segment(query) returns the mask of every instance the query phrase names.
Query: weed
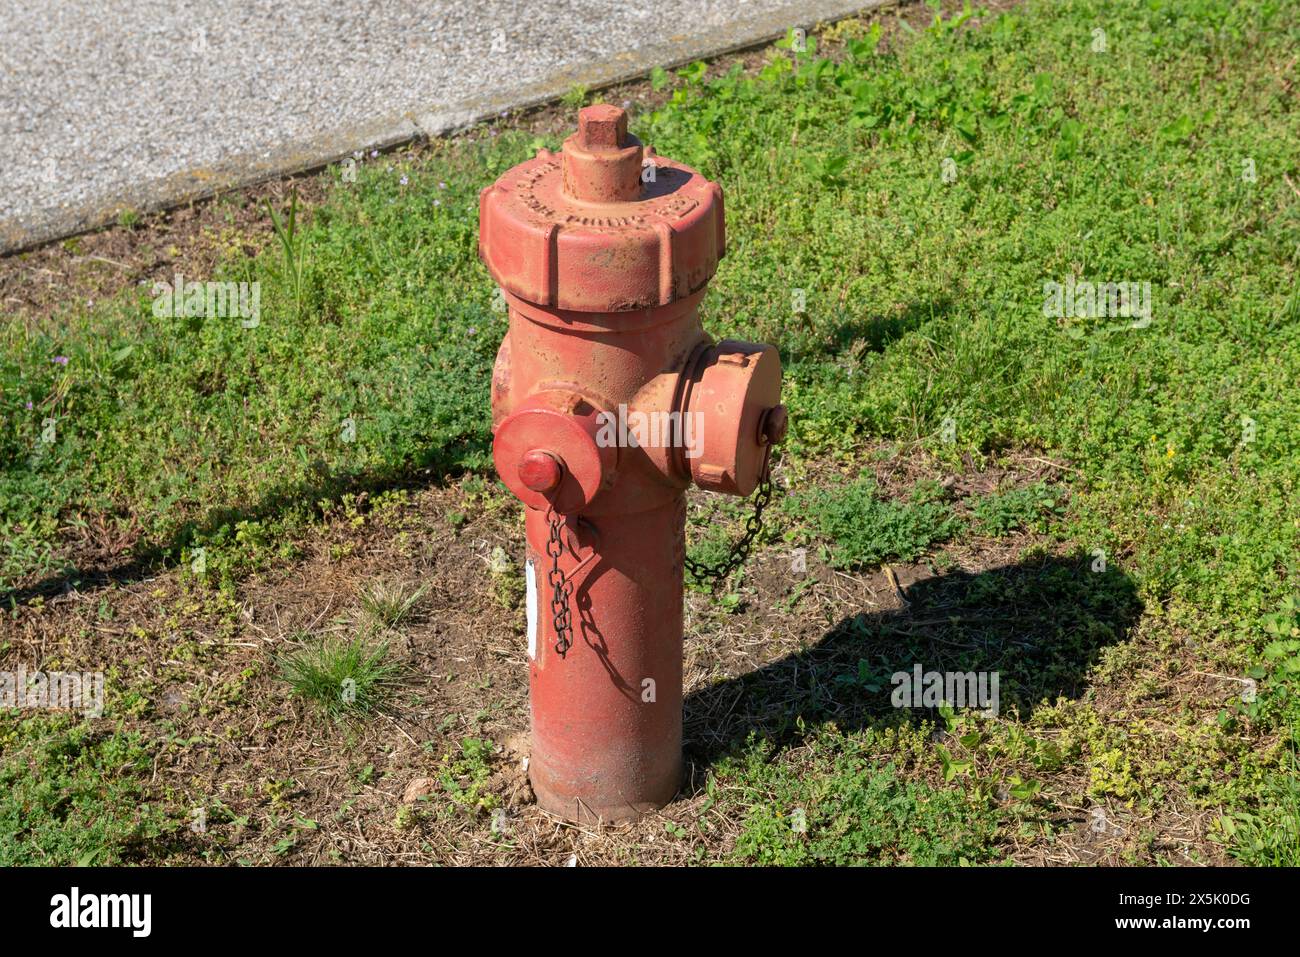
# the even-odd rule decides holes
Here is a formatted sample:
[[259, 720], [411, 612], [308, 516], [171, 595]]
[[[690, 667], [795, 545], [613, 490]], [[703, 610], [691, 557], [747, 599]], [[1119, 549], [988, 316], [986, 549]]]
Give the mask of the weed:
[[835, 732], [827, 732], [814, 743], [812, 758], [805, 763], [769, 763], [763, 747], [752, 747], [738, 764], [722, 770], [718, 776], [729, 782], [736, 773], [745, 812], [734, 852], [735, 860], [762, 864], [805, 865], [914, 864], [924, 866], [947, 866], [987, 861], [996, 856], [997, 817], [958, 791], [941, 790], [900, 779], [894, 766], [875, 762]]
[[874, 480], [864, 476], [845, 486], [812, 490], [787, 498], [786, 509], [806, 521], [818, 535], [829, 543], [831, 565], [838, 568], [862, 568], [894, 560], [911, 561], [923, 554], [933, 544], [949, 540], [961, 530], [961, 523], [946, 504], [930, 501], [900, 503], [879, 498]]
[[1220, 818], [1218, 823], [1219, 833], [1231, 846], [1235, 857], [1245, 864], [1255, 866], [1300, 867], [1300, 768], [1293, 759], [1289, 773], [1271, 778], [1261, 805], [1255, 810], [1236, 810]]
[[363, 612], [372, 625], [379, 630], [394, 628], [410, 618], [420, 601], [428, 591], [429, 585], [418, 585], [407, 583], [378, 580], [364, 585], [360, 591], [359, 598]]
[[496, 746], [491, 740], [464, 736], [459, 743], [459, 754], [445, 753], [442, 758], [438, 778], [453, 804], [473, 813], [494, 808], [498, 800], [496, 795], [487, 790], [486, 786], [491, 773], [490, 761]]
[[66, 716], [18, 717], [13, 711], [0, 717], [0, 865], [111, 865], [133, 860], [148, 843], [176, 826], [146, 802], [142, 783], [153, 762], [153, 746], [137, 732], [104, 729]]
[[575, 110], [585, 105], [587, 101], [589, 91], [587, 86], [580, 84], [575, 84], [568, 89], [562, 96], [561, 101], [566, 107]]
[[298, 229], [298, 196], [296, 187], [291, 190], [290, 206], [286, 217], [282, 220], [280, 216], [267, 200], [264, 205], [271, 220], [275, 235], [280, 244], [284, 274], [288, 277], [295, 307], [295, 317], [301, 317], [305, 283], [304, 263], [307, 244]]
[[1015, 488], [992, 494], [975, 502], [971, 512], [979, 524], [979, 529], [989, 535], [1002, 536], [1033, 523], [1046, 514], [1058, 510], [1058, 496], [1044, 483], [1040, 482], [1023, 488]]
[[389, 660], [388, 642], [371, 643], [359, 638], [338, 642], [315, 639], [307, 635], [299, 635], [297, 639], [304, 646], [281, 657], [278, 663], [282, 679], [289, 684], [291, 692], [315, 704], [331, 719], [338, 720], [349, 716], [370, 714], [379, 707], [386, 693], [391, 691], [400, 672], [400, 666]]
[[513, 610], [519, 608], [526, 594], [526, 582], [516, 563], [508, 561], [494, 563], [491, 573], [492, 590], [494, 599], [499, 606], [507, 610]]

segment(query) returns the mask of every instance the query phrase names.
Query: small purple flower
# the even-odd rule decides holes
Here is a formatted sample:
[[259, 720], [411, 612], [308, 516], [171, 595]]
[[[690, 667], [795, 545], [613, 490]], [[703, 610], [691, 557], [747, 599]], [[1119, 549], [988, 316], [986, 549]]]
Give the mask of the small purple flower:
[[32, 410], [33, 408], [33, 404], [30, 400], [26, 402], [26, 406], [25, 406], [27, 410]]
[[408, 184], [408, 177], [404, 174], [400, 179], [400, 185], [405, 186]]
[[471, 336], [475, 335], [477, 331], [476, 327], [472, 326], [467, 329], [467, 335]]
[[67, 356], [59, 355], [52, 358], [52, 362], [59, 365], [66, 366], [69, 360]]
[[438, 184], [439, 189], [443, 189], [444, 191], [447, 187], [447, 183], [440, 181]]
[[377, 149], [372, 150], [370, 155], [372, 159], [378, 157], [379, 153]]

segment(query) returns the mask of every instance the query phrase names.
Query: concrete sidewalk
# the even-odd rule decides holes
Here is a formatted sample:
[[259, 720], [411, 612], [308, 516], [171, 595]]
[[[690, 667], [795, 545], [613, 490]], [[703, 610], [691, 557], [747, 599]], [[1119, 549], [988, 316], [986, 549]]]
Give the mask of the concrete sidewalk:
[[410, 0], [270, 0], [157, 2], [153, 0], [0, 0], [0, 254], [111, 222], [123, 208], [149, 212], [249, 182], [325, 164], [349, 152], [443, 134], [508, 109], [544, 102], [579, 84], [595, 87], [694, 59], [752, 45], [785, 33], [883, 4], [883, 0], [664, 0], [633, 4], [602, 0], [449, 0], [421, 3]]

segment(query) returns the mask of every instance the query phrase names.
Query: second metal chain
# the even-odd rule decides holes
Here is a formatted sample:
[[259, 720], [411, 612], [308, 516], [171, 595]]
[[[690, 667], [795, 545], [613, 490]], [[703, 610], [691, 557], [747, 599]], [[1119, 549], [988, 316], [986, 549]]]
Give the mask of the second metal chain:
[[755, 498], [753, 511], [746, 521], [746, 529], [743, 535], [732, 547], [729, 555], [724, 559], [714, 563], [697, 562], [688, 556], [684, 558], [685, 568], [698, 583], [710, 580], [721, 581], [742, 565], [747, 559], [755, 540], [762, 528], [763, 511], [771, 500], [773, 489], [769, 448]]

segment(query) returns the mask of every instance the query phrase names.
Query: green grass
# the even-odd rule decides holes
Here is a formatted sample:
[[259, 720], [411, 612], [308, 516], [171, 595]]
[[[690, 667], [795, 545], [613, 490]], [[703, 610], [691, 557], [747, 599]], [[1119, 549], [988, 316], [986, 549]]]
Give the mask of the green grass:
[[971, 511], [981, 531], [988, 535], [1001, 536], [1021, 528], [1033, 525], [1046, 514], [1058, 510], [1058, 498], [1045, 483], [1039, 482], [1027, 487], [996, 492], [975, 503]]
[[962, 524], [946, 504], [930, 501], [896, 502], [878, 497], [874, 479], [861, 477], [851, 483], [792, 495], [785, 502], [786, 511], [807, 521], [821, 538], [829, 543], [830, 564], [838, 568], [860, 568], [894, 560], [911, 561], [924, 554], [931, 545], [948, 540], [961, 531]]
[[[726, 186], [729, 248], [703, 308], [710, 332], [780, 344], [793, 427], [786, 454], [794, 476], [813, 457], [857, 467], [863, 446], [886, 442], [931, 453], [948, 469], [1029, 447], [1072, 466], [1062, 494], [1004, 493], [976, 506], [971, 531], [998, 535], [1029, 524], [1125, 573], [1147, 610], [1140, 631], [1149, 648], [1194, 649], [1199, 671], [1257, 680], [1257, 700], [1225, 704], [1212, 728], [1168, 707], [1169, 730], [1156, 735], [1142, 719], [1168, 674], [1121, 643], [1105, 649], [1089, 678], [1115, 693], [1106, 713], [1086, 696], [1037, 708], [1033, 726], [1069, 742], [1066, 759], [1089, 780], [1087, 797], [1152, 809], [1175, 786], [1204, 807], [1250, 816], [1259, 834], [1296, 832], [1293, 731], [1300, 725], [1297, 675], [1263, 652], [1275, 640], [1265, 621], [1300, 591], [1300, 203], [1294, 51], [1300, 43], [1300, 9], [1281, 0], [1037, 0], [966, 30], [943, 20], [885, 47], [871, 28], [839, 28], [849, 47], [837, 62], [778, 49], [758, 72], [657, 71], [667, 104], [632, 119], [638, 136]], [[229, 259], [214, 278], [262, 281], [262, 322], [253, 330], [228, 320], [156, 319], [140, 292], [89, 307], [73, 302], [53, 321], [0, 323], [0, 579], [10, 583], [59, 571], [62, 535], [92, 518], [143, 530], [140, 552], [186, 562], [204, 548], [206, 581], [229, 584], [251, 569], [282, 560], [291, 529], [362, 490], [488, 467], [489, 367], [505, 326], [475, 252], [477, 190], [550, 139], [503, 132], [361, 163], [357, 183], [335, 182], [325, 203], [296, 219], [293, 241], [251, 259]], [[902, 859], [906, 831], [953, 824], [947, 859], [986, 859], [983, 817], [962, 818], [947, 792], [900, 781], [883, 755], [818, 771], [833, 786], [808, 834], [822, 858]], [[891, 501], [861, 481], [803, 493], [808, 526], [847, 567], [916, 555], [959, 532], [937, 498]], [[1074, 280], [1151, 283], [1151, 323], [1044, 315], [1044, 283]], [[849, 791], [874, 787], [876, 798], [902, 810], [842, 846], [831, 836], [859, 811]], [[741, 846], [751, 859], [790, 859], [788, 840], [759, 809], [747, 821]], [[1297, 863], [1294, 842], [1275, 852], [1239, 828], [1223, 838], [1244, 860]], [[1101, 27], [1107, 52], [1092, 50]]]
[[329, 717], [336, 720], [370, 714], [378, 708], [398, 677], [399, 666], [389, 660], [389, 648], [386, 642], [370, 642], [360, 638], [339, 642], [314, 639], [305, 635], [304, 646], [285, 655], [280, 660], [281, 676], [293, 693], [311, 702]]
[[[1257, 806], [1224, 815], [1219, 822], [1219, 828], [1225, 840], [1233, 846], [1235, 854], [1243, 864], [1257, 866], [1300, 867], [1300, 766], [1295, 762], [1293, 749], [1291, 767], [1288, 773], [1271, 776]], [[1300, 742], [1293, 741], [1291, 745], [1294, 750]]]
[[154, 755], [140, 735], [69, 717], [24, 717], [13, 711], [0, 713], [0, 818], [0, 866], [31, 865], [110, 865], [135, 860], [142, 845], [175, 827], [144, 800], [143, 780], [153, 765]]
[[973, 801], [960, 790], [939, 788], [902, 780], [892, 765], [882, 764], [863, 753], [859, 740], [831, 731], [811, 743], [812, 758], [798, 765], [770, 763], [762, 745], [751, 746], [741, 757], [717, 770], [719, 781], [736, 784], [741, 793], [729, 799], [743, 811], [743, 829], [732, 854], [735, 861], [768, 865], [888, 865], [951, 866], [995, 861], [998, 851], [998, 819], [985, 802]]

